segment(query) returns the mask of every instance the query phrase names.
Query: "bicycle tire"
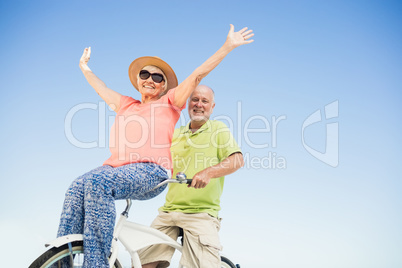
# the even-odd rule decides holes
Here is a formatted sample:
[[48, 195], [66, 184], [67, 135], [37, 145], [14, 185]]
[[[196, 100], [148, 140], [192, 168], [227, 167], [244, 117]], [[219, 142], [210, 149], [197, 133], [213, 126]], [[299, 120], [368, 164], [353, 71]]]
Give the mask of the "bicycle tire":
[[[70, 258], [70, 251], [67, 243], [57, 248], [51, 248], [45, 252], [34, 261], [28, 268], [47, 268], [56, 267], [55, 265], [64, 258]], [[83, 241], [76, 241], [71, 243], [72, 245], [72, 250], [74, 255], [77, 256], [78, 254], [83, 255]], [[122, 267], [117, 259], [113, 267], [116, 268], [122, 268]], [[81, 265], [75, 265], [74, 263], [74, 267], [81, 267]]]
[[227, 258], [223, 256], [221, 256], [221, 268], [236, 268], [241, 267], [234, 264]]

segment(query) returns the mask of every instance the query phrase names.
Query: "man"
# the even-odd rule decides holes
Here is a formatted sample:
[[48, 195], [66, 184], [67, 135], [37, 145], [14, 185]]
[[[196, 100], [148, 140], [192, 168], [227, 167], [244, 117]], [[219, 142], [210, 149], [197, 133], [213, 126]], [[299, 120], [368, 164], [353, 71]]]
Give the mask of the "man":
[[[180, 262], [184, 267], [195, 268], [220, 268], [220, 253], [221, 247], [218, 234], [220, 227], [220, 221], [218, 214], [220, 207], [220, 197], [223, 190], [224, 176], [234, 172], [244, 165], [243, 156], [235, 140], [224, 123], [218, 121], [208, 120], [215, 106], [214, 93], [211, 88], [200, 84], [193, 92], [188, 101], [188, 111], [191, 121], [188, 125], [175, 130], [171, 150], [174, 169], [174, 173], [183, 172], [193, 180], [190, 186], [178, 184], [171, 184], [167, 193], [165, 205], [160, 208], [159, 214], [152, 224], [153, 227], [167, 234], [176, 240], [179, 233], [179, 228], [183, 228], [183, 250]], [[167, 267], [174, 252], [174, 248], [164, 245], [159, 245], [148, 248], [139, 254], [144, 268]]]

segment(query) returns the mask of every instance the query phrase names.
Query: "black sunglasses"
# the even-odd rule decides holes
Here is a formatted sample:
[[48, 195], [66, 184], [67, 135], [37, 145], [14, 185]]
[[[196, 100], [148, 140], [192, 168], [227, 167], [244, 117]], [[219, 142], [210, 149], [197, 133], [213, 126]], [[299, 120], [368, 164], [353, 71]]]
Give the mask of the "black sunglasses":
[[164, 79], [163, 75], [159, 73], [152, 73], [152, 75], [149, 71], [145, 70], [141, 70], [139, 74], [139, 76], [142, 80], [146, 80], [147, 79], [151, 76], [153, 81], [157, 83], [160, 83], [165, 80]]

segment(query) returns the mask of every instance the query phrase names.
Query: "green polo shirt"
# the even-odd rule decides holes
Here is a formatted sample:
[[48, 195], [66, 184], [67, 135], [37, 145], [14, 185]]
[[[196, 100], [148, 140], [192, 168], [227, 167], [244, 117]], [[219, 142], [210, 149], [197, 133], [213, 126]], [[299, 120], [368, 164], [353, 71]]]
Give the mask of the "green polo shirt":
[[[196, 173], [206, 168], [217, 164], [232, 154], [237, 152], [241, 152], [228, 127], [222, 122], [213, 120], [209, 120], [198, 130], [193, 134], [189, 128], [189, 124], [180, 128], [175, 130], [172, 141], [171, 151], [174, 170], [173, 177], [178, 172], [184, 172], [188, 178], [192, 178]], [[223, 190], [224, 182], [224, 177], [210, 179], [210, 183], [203, 189], [188, 188], [187, 185], [175, 184], [170, 184], [165, 204], [160, 210], [165, 211], [177, 211], [185, 213], [199, 213], [204, 212], [208, 213], [212, 216], [217, 217], [220, 210], [220, 198]]]

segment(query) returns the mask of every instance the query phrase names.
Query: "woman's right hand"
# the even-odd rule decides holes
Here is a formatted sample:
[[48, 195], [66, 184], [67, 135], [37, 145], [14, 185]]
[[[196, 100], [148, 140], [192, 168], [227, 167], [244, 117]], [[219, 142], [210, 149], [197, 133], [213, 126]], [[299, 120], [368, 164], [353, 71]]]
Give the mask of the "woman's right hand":
[[114, 91], [107, 87], [105, 83], [94, 74], [87, 65], [90, 58], [91, 51], [91, 47], [87, 47], [89, 48], [85, 48], [83, 54], [80, 59], [79, 66], [88, 82], [95, 90], [100, 97], [116, 112], [120, 109], [120, 104], [121, 94]]
[[80, 59], [79, 65], [81, 66], [79, 67], [87, 66], [88, 62], [90, 58], [91, 51], [91, 47], [87, 48], [85, 48], [83, 54]]

